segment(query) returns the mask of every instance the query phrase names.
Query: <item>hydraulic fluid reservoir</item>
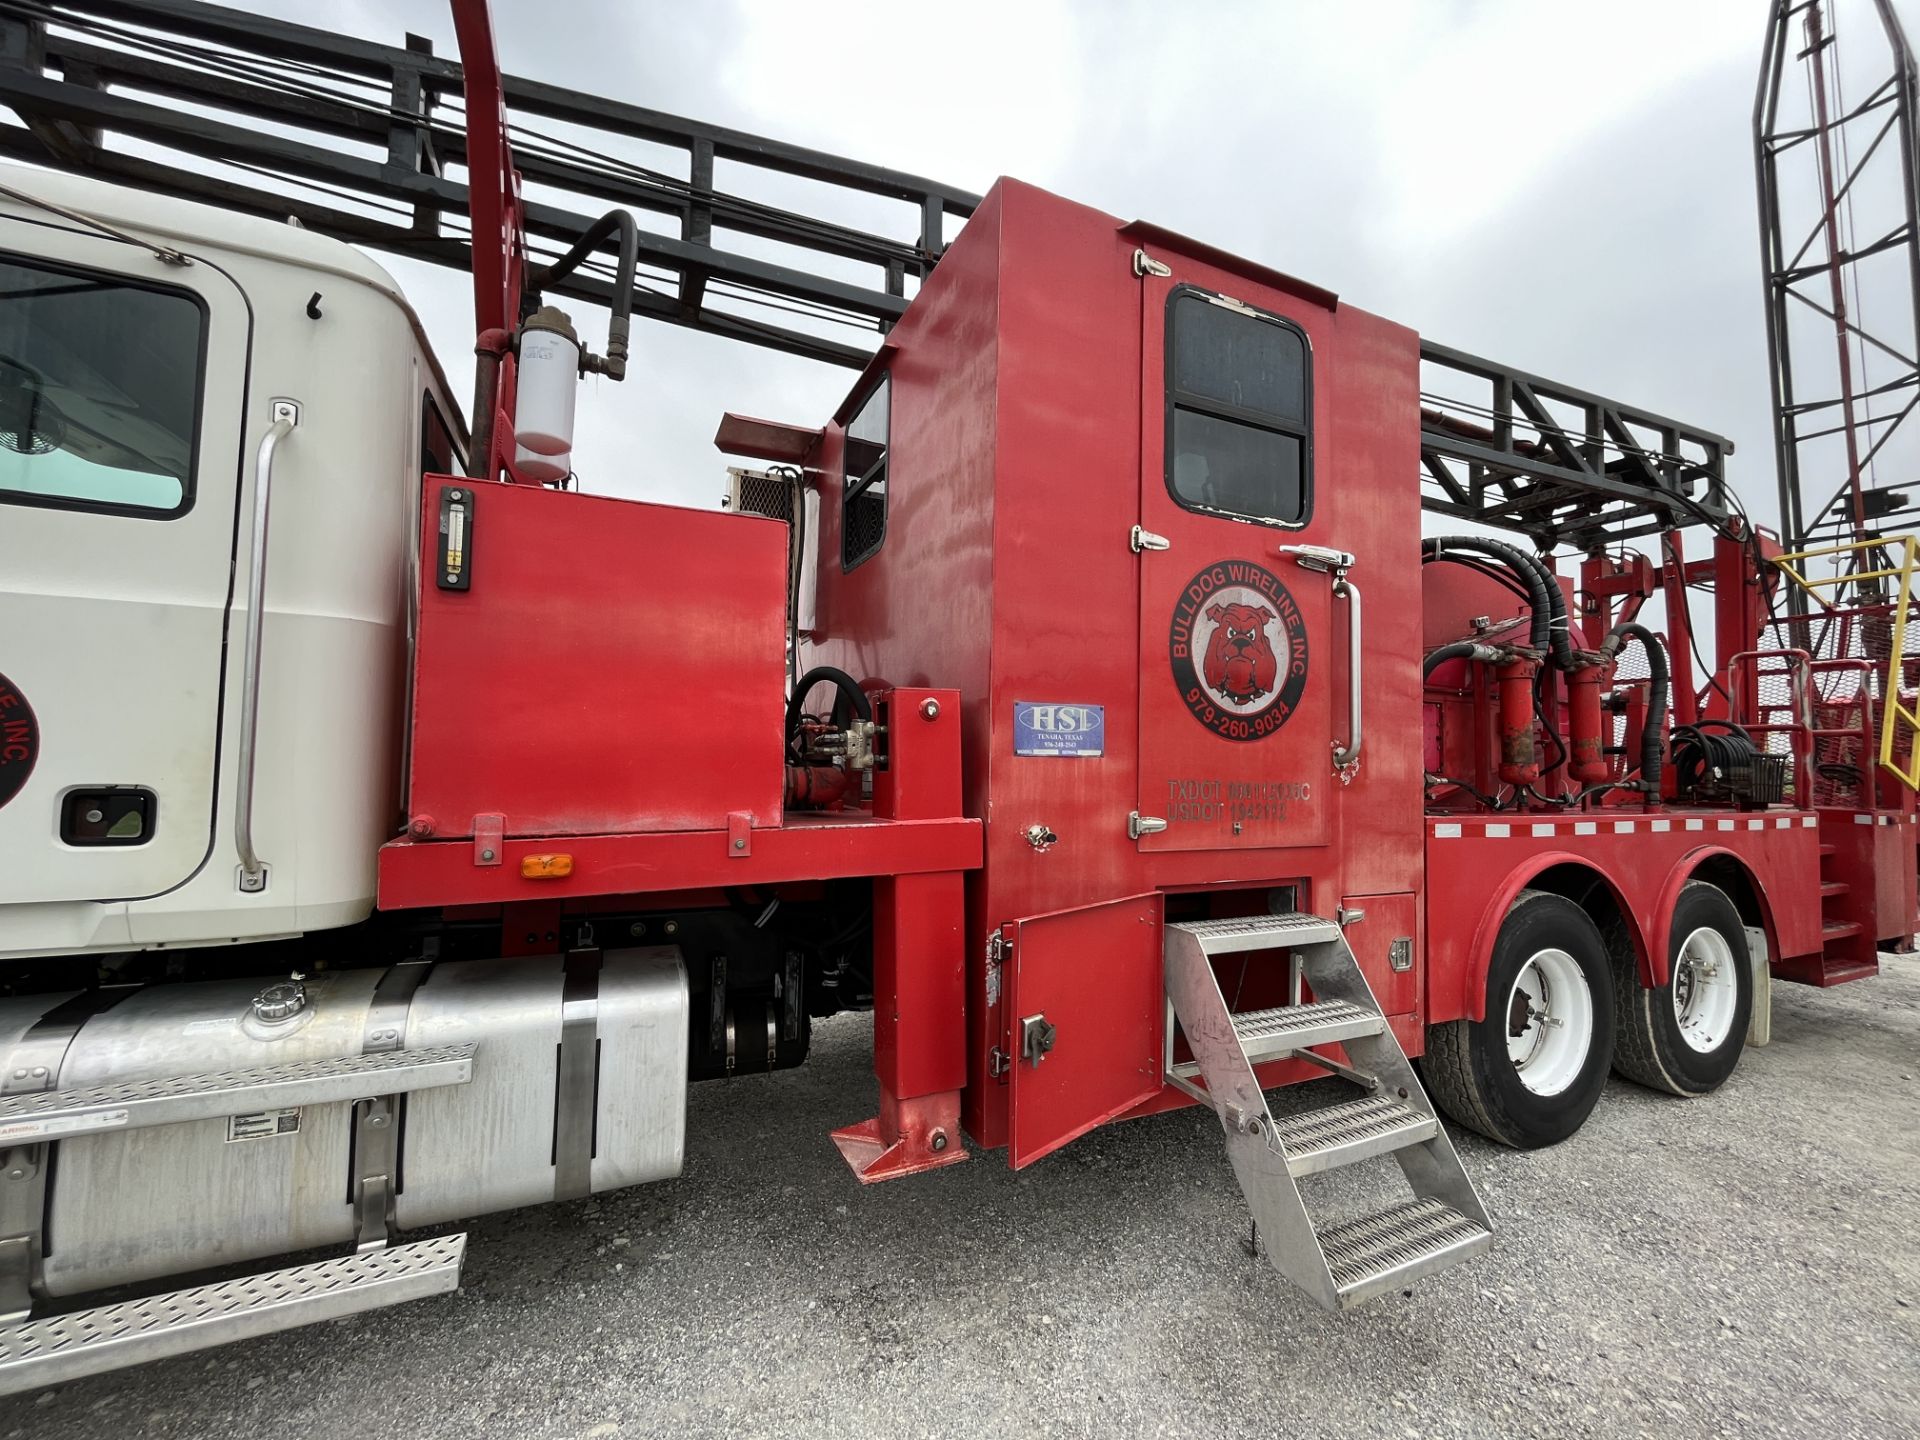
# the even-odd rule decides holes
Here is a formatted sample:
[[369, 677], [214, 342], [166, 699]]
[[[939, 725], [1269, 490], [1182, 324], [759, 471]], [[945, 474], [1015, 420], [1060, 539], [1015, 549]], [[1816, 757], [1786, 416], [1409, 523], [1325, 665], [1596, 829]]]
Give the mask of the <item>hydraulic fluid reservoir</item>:
[[572, 470], [570, 450], [551, 455], [538, 453], [518, 443], [512, 468], [524, 478], [546, 484], [556, 483], [565, 480]]
[[568, 317], [555, 307], [542, 307], [526, 320], [520, 334], [515, 412], [516, 440], [527, 450], [546, 456], [565, 456], [572, 448], [577, 385], [580, 371], [580, 345]]

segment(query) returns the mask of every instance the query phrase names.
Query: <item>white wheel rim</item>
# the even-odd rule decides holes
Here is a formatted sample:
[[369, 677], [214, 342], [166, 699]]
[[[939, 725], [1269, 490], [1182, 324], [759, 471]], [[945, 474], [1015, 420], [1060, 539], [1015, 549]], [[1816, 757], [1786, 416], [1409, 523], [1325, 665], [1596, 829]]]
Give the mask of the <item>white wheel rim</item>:
[[1695, 1052], [1712, 1053], [1726, 1043], [1733, 1029], [1739, 991], [1736, 959], [1725, 936], [1712, 927], [1694, 929], [1680, 948], [1669, 980], [1675, 1015], [1682, 1040]]
[[1591, 1048], [1594, 1012], [1592, 995], [1583, 970], [1569, 952], [1547, 948], [1533, 955], [1522, 967], [1510, 991], [1506, 1009], [1509, 1057], [1522, 1084], [1535, 1095], [1550, 1096], [1564, 1092], [1581, 1073]]

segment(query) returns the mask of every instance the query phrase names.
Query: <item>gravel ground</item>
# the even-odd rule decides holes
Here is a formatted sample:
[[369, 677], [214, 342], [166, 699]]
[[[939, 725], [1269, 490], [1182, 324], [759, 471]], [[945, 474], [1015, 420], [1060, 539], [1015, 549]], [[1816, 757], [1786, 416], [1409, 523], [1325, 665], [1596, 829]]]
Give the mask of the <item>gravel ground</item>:
[[[1718, 1095], [1682, 1102], [1615, 1081], [1586, 1129], [1562, 1147], [1527, 1155], [1460, 1140], [1499, 1229], [1492, 1255], [1346, 1316], [1322, 1315], [1238, 1244], [1247, 1222], [1211, 1116], [1188, 1112], [1110, 1128], [1017, 1175], [998, 1156], [864, 1191], [850, 1179], [824, 1132], [866, 1114], [868, 1026], [863, 1016], [823, 1024], [806, 1069], [693, 1090], [686, 1175], [675, 1182], [475, 1223], [460, 1293], [0, 1402], [0, 1436], [50, 1440], [86, 1437], [638, 1437], [1334, 1434], [1391, 1437], [1467, 1435], [1906, 1437], [1920, 1432], [1920, 959], [1886, 958], [1884, 976], [1827, 993], [1778, 987], [1773, 1046], [1752, 1053]], [[1394, 1168], [1385, 1160], [1318, 1179], [1310, 1199], [1351, 1214]], [[1282, 1096], [1284, 1104], [1326, 1103], [1333, 1081]]]

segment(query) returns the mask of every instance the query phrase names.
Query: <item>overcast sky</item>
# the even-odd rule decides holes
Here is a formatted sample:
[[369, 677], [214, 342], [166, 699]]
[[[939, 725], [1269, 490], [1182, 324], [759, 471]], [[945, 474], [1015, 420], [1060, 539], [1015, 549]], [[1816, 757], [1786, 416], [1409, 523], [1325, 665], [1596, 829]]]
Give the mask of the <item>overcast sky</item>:
[[[1767, 6], [1759, 0], [1620, 0], [1590, 4], [1463, 0], [1355, 4], [975, 3], [962, 7], [818, 3], [620, 4], [610, 0], [494, 0], [504, 69], [983, 190], [1011, 174], [1127, 218], [1145, 218], [1311, 280], [1436, 339], [1733, 436], [1735, 482], [1763, 521], [1775, 508], [1749, 119]], [[726, 464], [709, 443], [723, 409], [820, 424], [847, 389], [850, 372], [643, 323], [627, 383], [592, 382], [583, 397], [575, 464], [589, 490], [715, 504]], [[382, 256], [414, 297], [464, 400], [470, 377], [468, 291], [455, 276]], [[412, 29], [454, 54], [445, 0], [335, 0], [326, 23], [392, 44]], [[256, 0], [256, 7], [313, 24], [310, 4]], [[605, 333], [602, 317], [580, 316], [590, 338]], [[913, 221], [882, 212], [904, 239]]]

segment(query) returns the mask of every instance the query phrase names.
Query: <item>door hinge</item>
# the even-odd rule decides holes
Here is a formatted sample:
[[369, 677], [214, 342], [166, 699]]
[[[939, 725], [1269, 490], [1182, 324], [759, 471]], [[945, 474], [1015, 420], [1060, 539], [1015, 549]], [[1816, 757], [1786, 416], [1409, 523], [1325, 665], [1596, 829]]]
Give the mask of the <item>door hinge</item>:
[[1143, 836], [1162, 833], [1168, 829], [1168, 822], [1165, 818], [1144, 816], [1137, 811], [1129, 813], [1127, 824], [1128, 837], [1136, 841]]
[[1136, 554], [1148, 551], [1165, 551], [1170, 549], [1170, 540], [1166, 537], [1147, 530], [1143, 527], [1137, 524], [1131, 527], [1130, 548]]
[[1133, 253], [1132, 266], [1134, 275], [1140, 279], [1149, 276], [1170, 277], [1172, 273], [1170, 266], [1155, 260], [1143, 249], [1137, 249]]

